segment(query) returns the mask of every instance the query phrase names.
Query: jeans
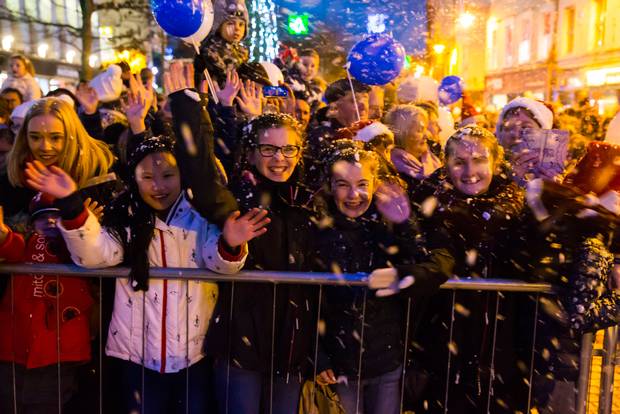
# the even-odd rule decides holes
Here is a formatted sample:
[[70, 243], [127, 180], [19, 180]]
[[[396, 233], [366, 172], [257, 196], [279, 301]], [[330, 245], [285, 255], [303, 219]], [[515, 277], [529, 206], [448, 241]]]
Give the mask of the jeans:
[[189, 400], [189, 406], [187, 411], [191, 414], [201, 414], [208, 413], [209, 365], [205, 358], [186, 369], [173, 373], [161, 373], [144, 367], [144, 389], [142, 385], [142, 366], [128, 361], [120, 361], [120, 375], [118, 379], [118, 397], [121, 402], [121, 414], [141, 412], [143, 404], [145, 414], [168, 414], [175, 413], [186, 414], [186, 396]]
[[341, 403], [347, 414], [400, 414], [402, 365], [397, 368], [392, 371], [376, 377], [362, 380], [359, 392], [359, 405], [357, 400], [358, 392], [358, 380], [350, 381], [346, 384], [340, 383], [336, 384], [336, 389], [341, 401]]
[[[227, 364], [219, 359], [215, 364], [215, 373], [216, 393], [219, 414], [258, 414], [262, 411], [269, 412], [270, 398], [269, 377], [260, 372], [242, 369], [231, 366], [229, 373]], [[297, 377], [289, 379], [288, 383], [284, 377], [274, 376], [272, 414], [289, 414], [297, 412], [300, 394], [302, 385]], [[228, 402], [226, 397], [228, 387]]]

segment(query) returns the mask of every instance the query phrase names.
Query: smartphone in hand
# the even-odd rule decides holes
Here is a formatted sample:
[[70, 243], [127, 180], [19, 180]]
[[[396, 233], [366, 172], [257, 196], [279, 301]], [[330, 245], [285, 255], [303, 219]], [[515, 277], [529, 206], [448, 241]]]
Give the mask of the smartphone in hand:
[[288, 93], [287, 89], [281, 86], [264, 86], [263, 89], [263, 95], [266, 97], [287, 97]]

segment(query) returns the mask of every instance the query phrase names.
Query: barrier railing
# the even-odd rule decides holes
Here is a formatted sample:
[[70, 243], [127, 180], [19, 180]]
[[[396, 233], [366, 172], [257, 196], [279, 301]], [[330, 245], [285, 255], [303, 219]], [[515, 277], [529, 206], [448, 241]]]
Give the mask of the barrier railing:
[[[258, 282], [275, 284], [295, 284], [329, 286], [367, 286], [368, 274], [348, 274], [254, 271], [243, 271], [233, 275], [222, 275], [202, 269], [167, 268], [150, 268], [151, 278], [235, 282]], [[618, 326], [606, 329], [603, 349], [597, 352], [593, 350], [594, 335], [590, 333], [582, 334], [577, 402], [577, 414], [586, 414], [592, 355], [603, 356], [602, 374], [600, 379], [599, 414], [611, 414], [611, 406], [618, 335]], [[537, 324], [540, 296], [544, 294], [553, 294], [553, 286], [545, 283], [527, 283], [519, 280], [501, 279], [463, 279], [453, 278], [442, 285], [442, 289], [452, 291], [452, 317], [450, 321], [450, 336], [455, 318], [455, 300], [457, 290], [526, 293], [535, 294], [535, 310], [528, 396], [528, 408], [532, 398], [532, 377], [534, 369], [534, 348], [536, 344]], [[0, 277], [12, 274], [60, 275], [78, 277], [99, 278], [101, 283], [102, 278], [119, 278], [128, 277], [129, 268], [85, 269], [74, 265], [52, 264], [0, 264]], [[102, 332], [99, 334], [99, 412], [103, 414], [102, 377]], [[495, 373], [491, 372], [486, 412], [491, 412], [491, 391]], [[491, 362], [491, 370], [493, 371], [497, 322], [496, 317]], [[448, 412], [449, 391], [447, 386], [444, 401], [444, 412]], [[411, 311], [411, 299], [408, 300], [407, 321]], [[451, 352], [448, 352], [447, 370], [450, 370]], [[59, 397], [58, 402], [58, 413], [64, 411]], [[58, 391], [60, 396], [60, 362]], [[498, 293], [496, 305], [498, 308], [500, 295]], [[408, 321], [405, 335], [409, 334]], [[404, 363], [403, 368], [403, 380], [406, 368]], [[102, 325], [100, 315], [99, 329]], [[358, 408], [360, 404], [358, 391]], [[401, 409], [403, 401], [401, 392]], [[275, 312], [273, 322], [275, 327]], [[273, 371], [271, 377], [273, 382]]]

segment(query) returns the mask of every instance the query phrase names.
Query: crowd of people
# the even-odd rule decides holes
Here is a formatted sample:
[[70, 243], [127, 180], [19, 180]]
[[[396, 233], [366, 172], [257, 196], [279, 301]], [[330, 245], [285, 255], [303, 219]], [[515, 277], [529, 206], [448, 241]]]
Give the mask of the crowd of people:
[[[439, 107], [437, 96], [420, 94], [416, 78], [400, 78], [381, 88], [342, 77], [328, 84], [320, 77], [321, 61], [317, 51], [286, 48], [274, 63], [251, 62], [243, 42], [248, 32], [248, 10], [242, 0], [216, 1], [214, 26], [192, 63], [174, 60], [164, 74], [165, 94], [156, 92], [149, 69], [134, 75], [124, 61], [77, 85], [76, 90], [58, 89], [41, 98], [30, 61], [22, 55], [14, 55], [0, 95], [0, 260], [10, 263], [73, 263], [84, 268], [129, 267], [129, 276], [107, 281], [59, 275], [7, 275], [1, 278], [0, 325], [0, 413], [84, 412], [100, 388], [106, 413], [397, 413], [401, 412], [508, 413], [520, 412], [567, 413], [575, 411], [580, 335], [619, 323], [620, 277], [615, 230], [620, 212], [620, 120], [603, 121], [587, 101], [567, 110], [529, 97], [516, 97], [497, 114], [481, 113], [464, 97], [460, 119], [453, 120], [450, 108]], [[368, 287], [226, 282], [227, 276], [243, 269], [290, 272], [368, 273]], [[451, 277], [476, 279], [503, 278], [552, 283], [557, 294], [538, 297], [474, 291], [440, 292], [439, 287]], [[221, 274], [220, 282], [150, 277], [150, 268], [202, 268]], [[104, 383], [93, 384], [90, 378], [99, 370]]]

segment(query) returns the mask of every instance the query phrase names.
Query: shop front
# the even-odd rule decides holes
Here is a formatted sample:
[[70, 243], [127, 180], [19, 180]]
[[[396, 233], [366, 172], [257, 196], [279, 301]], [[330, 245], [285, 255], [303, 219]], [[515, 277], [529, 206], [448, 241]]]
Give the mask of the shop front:
[[513, 99], [519, 96], [529, 96], [541, 100], [545, 98], [545, 91], [547, 87], [548, 72], [546, 67], [539, 67], [537, 68], [514, 71], [505, 71], [494, 74], [488, 74], [486, 77], [486, 102], [500, 108]]

